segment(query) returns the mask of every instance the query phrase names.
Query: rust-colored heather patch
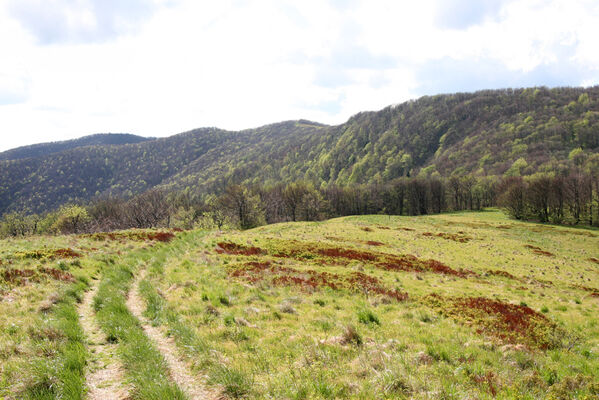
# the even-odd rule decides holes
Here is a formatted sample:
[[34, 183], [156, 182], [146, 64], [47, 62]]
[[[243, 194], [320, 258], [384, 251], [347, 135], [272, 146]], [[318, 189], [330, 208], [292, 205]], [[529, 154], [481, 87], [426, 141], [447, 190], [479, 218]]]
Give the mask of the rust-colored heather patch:
[[377, 228], [383, 230], [390, 230], [391, 228], [387, 226], [377, 225]]
[[82, 256], [81, 254], [69, 248], [61, 248], [57, 249], [44, 249], [28, 251], [14, 253], [16, 257], [28, 259], [44, 259], [67, 258], [78, 258]]
[[587, 260], [590, 261], [594, 263], [599, 264], [599, 259], [592, 257]]
[[385, 296], [398, 301], [404, 301], [408, 299], [408, 294], [395, 289], [388, 289], [376, 278], [360, 272], [353, 272], [348, 275], [342, 275], [323, 271], [307, 270], [299, 270], [294, 268], [273, 264], [269, 261], [265, 262], [252, 261], [248, 262], [241, 266], [229, 269], [229, 276], [237, 278], [241, 278], [251, 283], [255, 283], [270, 278], [272, 284], [276, 286], [293, 286], [305, 290], [312, 291], [318, 288], [326, 287], [336, 290], [345, 289], [357, 292], [373, 295], [375, 294]]
[[506, 271], [500, 270], [487, 270], [488, 274], [493, 275], [515, 280], [520, 280], [519, 278]]
[[61, 281], [73, 282], [75, 280], [73, 275], [71, 273], [67, 272], [54, 268], [41, 268], [40, 271], [41, 272], [52, 277], [53, 279]]
[[244, 255], [248, 256], [257, 255], [268, 255], [278, 258], [292, 258], [299, 261], [311, 261], [323, 265], [331, 264], [340, 265], [346, 265], [352, 261], [358, 261], [372, 265], [377, 268], [392, 271], [423, 272], [431, 272], [464, 278], [478, 275], [472, 271], [464, 269], [456, 270], [437, 260], [424, 260], [412, 255], [396, 255], [380, 252], [338, 247], [320, 243], [301, 242], [296, 240], [270, 240], [271, 247], [264, 249], [253, 247], [249, 247], [229, 242], [220, 242], [215, 250], [220, 254]]
[[360, 229], [366, 232], [373, 232], [373, 229], [369, 227], [361, 227]]
[[326, 248], [317, 248], [316, 250], [317, 254], [328, 257], [335, 258], [341, 258], [350, 260], [367, 261], [375, 261], [377, 258], [377, 256], [373, 254], [368, 252], [342, 248], [336, 247], [330, 247]]
[[[23, 284], [28, 280], [39, 281], [39, 273], [38, 275], [34, 269], [8, 269], [2, 272], [2, 277], [5, 282], [16, 284]], [[74, 279], [73, 275], [68, 272], [53, 268], [40, 268], [38, 272], [49, 276], [56, 280], [72, 282]]]
[[35, 271], [31, 269], [8, 269], [2, 272], [2, 276], [5, 282], [12, 283], [22, 283], [26, 279], [33, 277], [35, 275]]
[[231, 242], [219, 242], [216, 248], [216, 252], [220, 254], [239, 255], [244, 255], [248, 256], [255, 255], [261, 255], [265, 253], [264, 250], [257, 247], [246, 246]]
[[471, 237], [466, 235], [462, 232], [458, 232], [457, 234], [451, 233], [439, 232], [441, 233], [424, 232], [422, 235], [426, 237], [439, 237], [448, 240], [450, 240], [461, 243], [466, 243], [473, 239]]
[[511, 304], [482, 297], [444, 297], [433, 294], [425, 297], [423, 301], [432, 306], [444, 314], [464, 323], [474, 326], [478, 334], [486, 334], [500, 339], [505, 342], [515, 344], [520, 343], [543, 349], [558, 347], [562, 335], [557, 325], [551, 321], [544, 315], [533, 310], [527, 306]]
[[530, 249], [536, 254], [546, 256], [554, 256], [554, 254], [543, 250], [539, 247], [528, 244], [526, 245], [524, 245], [524, 247]]
[[58, 249], [54, 250], [54, 255], [58, 258], [78, 258], [82, 256], [81, 254], [69, 248], [65, 248], [63, 249]]
[[146, 235], [147, 239], [149, 240], [153, 240], [161, 242], [170, 242], [176, 236], [171, 232], [151, 232]]
[[365, 243], [371, 246], [384, 246], [385, 244], [381, 242], [375, 241], [368, 241]]
[[408, 255], [394, 256], [388, 256], [386, 260], [380, 263], [379, 266], [386, 270], [397, 271], [420, 272], [432, 272], [441, 274], [457, 276], [463, 278], [464, 278], [470, 275], [476, 275], [473, 271], [461, 269], [459, 270], [455, 270], [439, 261], [435, 260], [423, 260], [409, 254]]
[[395, 229], [400, 230], [411, 232], [416, 230], [415, 229], [404, 227], [399, 227]]
[[277, 247], [285, 250], [269, 251], [275, 257], [293, 258], [301, 261], [306, 260], [319, 259], [320, 263], [325, 264], [329, 263], [331, 259], [337, 264], [343, 265], [351, 261], [359, 261], [371, 264], [378, 268], [393, 271], [422, 272], [430, 272], [456, 276], [464, 278], [470, 275], [477, 275], [473, 272], [468, 270], [455, 270], [439, 261], [435, 260], [423, 260], [411, 255], [395, 255], [379, 252], [329, 246], [321, 243], [317, 244], [291, 240], [274, 242], [278, 245]]

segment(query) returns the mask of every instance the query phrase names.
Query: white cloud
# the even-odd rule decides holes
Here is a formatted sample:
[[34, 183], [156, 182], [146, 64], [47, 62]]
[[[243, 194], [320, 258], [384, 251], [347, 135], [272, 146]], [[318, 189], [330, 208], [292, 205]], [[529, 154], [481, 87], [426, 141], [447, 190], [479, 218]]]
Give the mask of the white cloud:
[[[150, 9], [134, 1], [141, 9], [122, 8], [123, 2], [92, 0], [18, 0], [29, 7], [16, 13], [15, 0], [0, 8], [0, 51], [4, 57], [0, 67], [0, 150], [34, 142], [65, 139], [97, 132], [128, 132], [150, 136], [164, 136], [203, 126], [241, 129], [287, 119], [307, 118], [327, 123], [339, 123], [358, 111], [377, 109], [421, 95], [453, 90], [472, 90], [506, 85], [557, 84], [579, 85], [598, 82], [599, 57], [595, 43], [599, 33], [599, 7], [593, 0], [488, 2], [486, 7], [472, 11], [464, 0], [453, 0], [462, 7], [441, 7], [442, 0], [424, 0], [416, 3], [385, 0], [343, 2], [255, 0], [226, 0], [208, 3], [191, 0], [144, 2]], [[451, 11], [451, 21], [439, 21]], [[49, 3], [62, 7], [48, 11]], [[63, 26], [55, 26], [56, 21], [67, 21]]]

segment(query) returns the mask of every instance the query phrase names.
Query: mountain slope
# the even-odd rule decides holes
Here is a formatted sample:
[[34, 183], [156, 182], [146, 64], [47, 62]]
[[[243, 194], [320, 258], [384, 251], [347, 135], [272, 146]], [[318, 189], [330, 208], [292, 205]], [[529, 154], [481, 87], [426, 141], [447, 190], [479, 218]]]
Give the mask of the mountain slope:
[[80, 147], [96, 145], [119, 145], [133, 143], [138, 143], [152, 139], [130, 134], [94, 134], [71, 140], [37, 144], [15, 148], [0, 153], [0, 160], [13, 160], [37, 157], [46, 156], [56, 153]]
[[195, 130], [166, 138], [119, 145], [99, 145], [73, 148], [52, 154], [25, 159], [0, 161], [0, 211], [23, 209], [38, 211], [52, 209], [65, 202], [87, 200], [102, 194], [131, 195], [155, 186], [162, 186], [204, 192], [222, 189], [225, 183], [274, 183], [305, 179], [318, 185], [381, 182], [408, 175], [437, 173], [443, 176], [471, 174], [479, 175], [530, 174], [539, 171], [556, 171], [569, 165], [568, 155], [573, 149], [582, 148], [585, 155], [597, 158], [599, 150], [599, 86], [587, 89], [577, 88], [498, 90], [425, 97], [373, 112], [359, 113], [339, 126], [328, 126], [307, 121], [289, 121], [237, 132], [208, 128]]

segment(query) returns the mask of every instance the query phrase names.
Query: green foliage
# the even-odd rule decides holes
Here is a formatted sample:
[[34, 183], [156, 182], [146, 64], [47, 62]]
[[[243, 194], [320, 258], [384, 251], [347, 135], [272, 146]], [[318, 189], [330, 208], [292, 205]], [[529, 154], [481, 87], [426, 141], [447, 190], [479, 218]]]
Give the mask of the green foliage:
[[[9, 211], [41, 212], [53, 210], [66, 203], [84, 202], [101, 195], [131, 196], [158, 186], [205, 194], [222, 192], [225, 187], [234, 184], [250, 186], [306, 181], [319, 188], [341, 185], [387, 182], [407, 176], [427, 175], [436, 171], [443, 176], [475, 174], [479, 176], [526, 175], [539, 171], [566, 169], [579, 161], [584, 169], [599, 147], [599, 87], [586, 88], [544, 88], [485, 91], [425, 97], [373, 112], [359, 113], [339, 126], [327, 126], [306, 121], [289, 121], [237, 132], [230, 132], [212, 128], [200, 129], [158, 140], [122, 139], [123, 145], [107, 145], [83, 146], [77, 143], [63, 144], [41, 151], [30, 149], [25, 152], [30, 158], [23, 158], [14, 152], [0, 153], [0, 214]], [[585, 157], [569, 161], [568, 154], [578, 147]], [[187, 216], [180, 216], [185, 224], [189, 223]]]
[[86, 223], [90, 221], [90, 217], [85, 207], [74, 205], [66, 205], [61, 207], [57, 215], [57, 217], [50, 229], [64, 234], [73, 233], [77, 233], [81, 231]]

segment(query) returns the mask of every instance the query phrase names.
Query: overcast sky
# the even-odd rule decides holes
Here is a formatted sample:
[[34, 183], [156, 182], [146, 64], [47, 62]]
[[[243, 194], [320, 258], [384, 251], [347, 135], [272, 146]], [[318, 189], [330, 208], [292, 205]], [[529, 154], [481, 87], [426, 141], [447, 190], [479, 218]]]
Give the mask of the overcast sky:
[[599, 0], [505, 0], [301, 0], [217, 0], [0, 0], [0, 151], [25, 144], [68, 139], [94, 133], [125, 132], [148, 136], [166, 136], [199, 127], [212, 126], [228, 129], [248, 128], [283, 120], [304, 118], [332, 124], [340, 123], [359, 111], [374, 110], [424, 95], [491, 88], [534, 86], [587, 86], [599, 84]]

